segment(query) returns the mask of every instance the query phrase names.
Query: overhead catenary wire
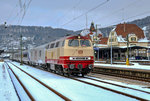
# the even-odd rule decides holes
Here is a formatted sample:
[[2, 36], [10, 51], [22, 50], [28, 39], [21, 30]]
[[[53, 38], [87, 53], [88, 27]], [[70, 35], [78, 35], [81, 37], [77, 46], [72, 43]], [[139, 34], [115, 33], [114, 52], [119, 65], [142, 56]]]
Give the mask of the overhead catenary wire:
[[27, 7], [25, 2], [23, 7], [24, 9], [23, 15], [21, 20], [21, 24], [23, 20], [27, 11], [32, 0], [31, 0], [27, 3]]
[[82, 0], [79, 0], [72, 8], [67, 10], [65, 13], [56, 20], [57, 22], [62, 19], [67, 15], [69, 14], [69, 11], [77, 7], [78, 5], [79, 7], [79, 3], [80, 4]]
[[103, 2], [92, 8], [87, 11], [88, 12], [83, 13], [80, 15], [74, 18], [67, 22], [60, 26], [64, 26], [76, 20], [84, 15], [85, 15], [90, 12], [98, 8], [99, 7], [100, 7], [108, 2], [110, 0], [107, 0]]

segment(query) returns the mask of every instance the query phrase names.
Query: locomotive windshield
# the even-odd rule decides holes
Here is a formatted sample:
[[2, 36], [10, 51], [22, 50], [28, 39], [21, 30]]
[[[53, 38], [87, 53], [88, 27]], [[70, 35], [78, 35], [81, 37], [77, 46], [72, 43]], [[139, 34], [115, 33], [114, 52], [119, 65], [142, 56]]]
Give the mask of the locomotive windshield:
[[90, 41], [88, 40], [81, 40], [72, 39], [71, 41], [70, 39], [68, 45], [71, 46], [79, 46], [79, 41], [80, 41], [80, 45], [83, 46], [87, 47], [91, 46]]
[[79, 40], [76, 40], [72, 39], [71, 41], [70, 39], [68, 45], [71, 46], [79, 46]]
[[80, 40], [81, 47], [82, 46], [91, 46], [89, 40]]

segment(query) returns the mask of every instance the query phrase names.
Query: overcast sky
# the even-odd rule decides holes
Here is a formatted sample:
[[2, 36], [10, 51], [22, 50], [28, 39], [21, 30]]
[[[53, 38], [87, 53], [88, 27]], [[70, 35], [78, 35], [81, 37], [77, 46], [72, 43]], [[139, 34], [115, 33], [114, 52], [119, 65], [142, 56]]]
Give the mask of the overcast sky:
[[[87, 16], [87, 23], [89, 28], [89, 26], [92, 21], [96, 24], [101, 25], [97, 27], [104, 27], [113, 25], [119, 23], [130, 21], [148, 16], [150, 15], [150, 0], [98, 0], [32, 0], [28, 8], [27, 5], [28, 4], [30, 0], [0, 0], [0, 24], [2, 24], [6, 21], [8, 25], [12, 25], [39, 26], [50, 26], [54, 28], [63, 28], [71, 30], [78, 30], [86, 28], [86, 14]], [[26, 12], [24, 17], [23, 18], [24, 11]], [[21, 1], [20, 3], [18, 2]]]

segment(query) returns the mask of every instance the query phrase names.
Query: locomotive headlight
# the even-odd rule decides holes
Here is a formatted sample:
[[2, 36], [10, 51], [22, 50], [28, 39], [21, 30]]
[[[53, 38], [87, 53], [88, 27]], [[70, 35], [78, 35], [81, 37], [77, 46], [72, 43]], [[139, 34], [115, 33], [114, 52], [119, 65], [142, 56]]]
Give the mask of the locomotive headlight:
[[73, 60], [73, 57], [69, 57], [69, 60]]
[[91, 57], [88, 57], [88, 60], [91, 60]]
[[80, 36], [78, 36], [78, 39], [80, 39]]

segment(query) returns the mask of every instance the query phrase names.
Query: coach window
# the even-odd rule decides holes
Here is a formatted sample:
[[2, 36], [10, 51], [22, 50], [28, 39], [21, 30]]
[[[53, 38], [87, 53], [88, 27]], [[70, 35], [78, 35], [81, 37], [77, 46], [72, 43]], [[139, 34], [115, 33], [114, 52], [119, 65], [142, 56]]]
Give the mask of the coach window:
[[27, 57], [27, 53], [25, 53], [24, 52], [23, 57]]
[[39, 52], [39, 57], [41, 57], [41, 49]]
[[59, 47], [59, 42], [56, 42], [56, 46], [54, 47]]
[[68, 45], [71, 46], [79, 46], [79, 40], [76, 40], [72, 39], [71, 41], [70, 39]]
[[54, 48], [55, 43], [52, 43], [50, 47], [50, 48]]
[[31, 56], [32, 58], [33, 54], [31, 51]]

